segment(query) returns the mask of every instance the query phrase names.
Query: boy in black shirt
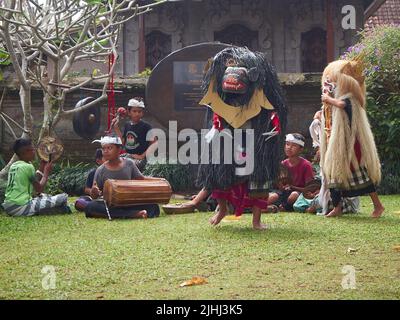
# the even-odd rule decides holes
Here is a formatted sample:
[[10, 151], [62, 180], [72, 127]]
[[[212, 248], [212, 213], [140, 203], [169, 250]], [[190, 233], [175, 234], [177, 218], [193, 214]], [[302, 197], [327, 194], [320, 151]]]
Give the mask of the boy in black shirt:
[[135, 163], [141, 172], [143, 171], [147, 162], [146, 156], [149, 152], [149, 147], [156, 142], [153, 137], [149, 142], [146, 138], [147, 134], [153, 128], [150, 124], [142, 120], [144, 113], [145, 105], [141, 98], [135, 97], [137, 98], [130, 99], [128, 103], [127, 110], [130, 121], [125, 123], [123, 131], [122, 133], [118, 125], [118, 116], [112, 121], [111, 126], [119, 137], [120, 137], [124, 145], [125, 150], [128, 154], [126, 156], [134, 160]]
[[[97, 167], [96, 167], [89, 172], [85, 185], [84, 192], [85, 194], [90, 195], [92, 186], [93, 185], [94, 177]], [[100, 148], [96, 150], [95, 157], [95, 161], [98, 166], [100, 166], [105, 162], [103, 157], [102, 148], [101, 150]]]

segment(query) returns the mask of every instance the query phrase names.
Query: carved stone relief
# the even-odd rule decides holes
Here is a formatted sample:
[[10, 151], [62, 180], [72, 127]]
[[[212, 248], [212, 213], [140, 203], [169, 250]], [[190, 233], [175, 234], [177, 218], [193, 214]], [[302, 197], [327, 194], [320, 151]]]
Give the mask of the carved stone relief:
[[171, 36], [171, 50], [174, 51], [183, 47], [182, 38], [184, 30], [185, 24], [185, 18], [184, 9], [182, 4], [174, 4], [170, 4], [162, 5], [146, 16], [146, 21], [145, 25], [146, 31], [146, 35], [156, 30], [160, 31], [165, 34]]
[[204, 18], [200, 27], [203, 36], [202, 41], [214, 41], [214, 35], [219, 32], [232, 25], [241, 25], [253, 31], [258, 31], [258, 43], [257, 50], [270, 54], [272, 53], [271, 27], [268, 21], [265, 8], [267, 2], [260, 0], [210, 0], [205, 2], [204, 1], [205, 7]]
[[290, 2], [288, 13], [285, 19], [285, 25], [288, 38], [286, 42], [286, 54], [285, 58], [287, 66], [288, 66], [286, 72], [302, 72], [302, 54], [301, 43], [302, 35], [308, 32], [314, 28], [319, 28], [326, 31], [326, 17], [324, 0], [310, 0], [308, 1], [294, 1]]
[[[289, 30], [289, 36], [290, 40], [286, 43], [287, 47], [287, 54], [286, 59], [290, 61], [291, 57], [296, 57], [296, 73], [301, 69], [301, 52], [300, 48], [301, 40], [301, 35], [309, 31], [314, 28], [320, 28], [326, 31], [326, 15], [325, 0], [311, 0], [309, 1], [293, 1], [290, 5], [289, 10], [290, 14], [286, 20], [286, 25]], [[355, 30], [344, 30], [342, 27], [342, 21], [343, 15], [341, 11], [343, 6], [348, 5], [353, 5], [356, 7], [358, 26], [362, 20], [363, 9], [361, 1], [355, 0], [338, 0], [334, 2], [332, 16], [333, 14], [334, 38], [334, 57], [338, 58], [343, 51], [354, 42], [354, 39], [356, 32]], [[292, 72], [295, 70], [290, 70], [288, 71]]]
[[160, 61], [170, 53], [171, 53], [171, 36], [166, 34], [159, 31], [153, 31], [146, 35], [145, 43], [146, 51], [146, 67], [153, 69], [158, 62]]

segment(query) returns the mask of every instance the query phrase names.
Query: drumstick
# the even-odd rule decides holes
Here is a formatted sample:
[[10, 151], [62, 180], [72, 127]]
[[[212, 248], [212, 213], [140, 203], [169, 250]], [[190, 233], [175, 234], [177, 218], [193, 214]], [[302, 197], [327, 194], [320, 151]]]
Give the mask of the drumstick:
[[112, 220], [110, 215], [108, 207], [105, 199], [103, 197], [103, 199], [105, 206], [108, 216], [109, 221], [111, 221]]
[[[109, 209], [107, 205], [106, 201], [103, 197], [103, 201], [105, 206], [109, 221], [111, 221], [112, 220], [110, 214]], [[94, 181], [93, 183], [93, 187], [94, 187], [98, 188], [97, 183], [97, 181]]]

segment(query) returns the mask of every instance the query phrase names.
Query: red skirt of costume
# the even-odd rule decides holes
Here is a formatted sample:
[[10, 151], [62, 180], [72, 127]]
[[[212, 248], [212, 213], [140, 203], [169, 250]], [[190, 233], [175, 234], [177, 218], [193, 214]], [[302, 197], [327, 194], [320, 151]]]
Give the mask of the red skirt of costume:
[[212, 197], [216, 199], [223, 199], [228, 201], [234, 206], [235, 210], [235, 216], [241, 216], [245, 208], [251, 208], [255, 206], [261, 209], [267, 209], [268, 205], [268, 201], [263, 199], [257, 198], [250, 198], [249, 193], [248, 182], [244, 182], [234, 186], [227, 190], [214, 190], [212, 193]]

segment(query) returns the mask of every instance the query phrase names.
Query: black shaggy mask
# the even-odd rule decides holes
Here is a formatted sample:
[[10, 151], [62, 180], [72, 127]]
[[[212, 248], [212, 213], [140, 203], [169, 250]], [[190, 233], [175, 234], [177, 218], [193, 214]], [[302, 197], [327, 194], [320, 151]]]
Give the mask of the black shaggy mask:
[[[212, 105], [217, 100], [226, 107], [239, 107], [244, 113], [250, 106], [259, 108], [257, 113], [253, 113], [242, 121], [250, 121], [251, 127], [254, 131], [254, 159], [255, 164], [253, 173], [245, 178], [247, 180], [258, 185], [260, 189], [274, 181], [279, 171], [280, 156], [283, 144], [286, 125], [287, 111], [282, 90], [275, 71], [262, 52], [253, 52], [246, 48], [238, 47], [229, 47], [216, 54], [203, 79], [202, 89], [205, 95], [202, 101], [204, 105], [209, 105], [213, 110], [208, 109], [207, 120], [207, 127], [209, 127], [213, 115], [213, 111], [223, 118], [223, 129], [232, 129], [241, 127], [242, 123], [234, 125], [223, 114], [219, 114]], [[243, 177], [235, 177], [235, 164], [204, 164], [199, 167], [198, 184], [210, 190], [228, 188], [237, 183], [243, 181]], [[263, 134], [273, 129], [272, 119], [274, 112], [279, 116], [281, 130], [280, 134], [267, 140]], [[260, 105], [260, 100], [265, 105]], [[210, 160], [212, 155], [210, 149]], [[223, 152], [221, 148], [221, 156]]]

